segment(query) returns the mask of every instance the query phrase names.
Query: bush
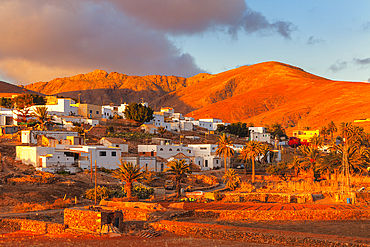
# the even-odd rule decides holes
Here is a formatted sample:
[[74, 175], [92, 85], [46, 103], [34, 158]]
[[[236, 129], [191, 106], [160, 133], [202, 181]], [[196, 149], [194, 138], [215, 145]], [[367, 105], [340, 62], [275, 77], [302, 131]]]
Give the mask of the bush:
[[[109, 198], [111, 191], [107, 188], [103, 186], [102, 187], [98, 186], [97, 189], [97, 200], [101, 200]], [[90, 189], [86, 191], [85, 192], [85, 198], [91, 200], [95, 200], [95, 188], [91, 189]]]
[[[150, 187], [147, 187], [143, 185], [139, 185], [135, 184], [133, 187], [133, 191], [132, 196], [136, 196], [140, 199], [146, 199], [150, 198], [151, 195], [154, 194], [154, 188]], [[121, 189], [113, 190], [111, 192], [111, 197], [114, 198], [121, 198], [126, 197], [126, 194], [124, 190], [124, 187], [121, 187]]]
[[224, 196], [219, 192], [221, 191], [215, 191], [214, 193], [214, 197], [215, 201], [221, 201], [222, 200]]
[[271, 175], [276, 175], [282, 177], [280, 178], [285, 178], [287, 174], [288, 172], [289, 174], [289, 169], [287, 164], [281, 162], [276, 165], [270, 165], [265, 171]]

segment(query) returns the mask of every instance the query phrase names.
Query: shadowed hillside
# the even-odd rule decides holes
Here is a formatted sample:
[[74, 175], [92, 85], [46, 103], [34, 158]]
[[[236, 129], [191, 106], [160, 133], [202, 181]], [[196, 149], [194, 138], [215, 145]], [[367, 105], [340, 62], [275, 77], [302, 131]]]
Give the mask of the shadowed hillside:
[[42, 94], [38, 92], [32, 91], [26, 89], [12, 84], [1, 81], [0, 82], [0, 97], [10, 97], [13, 95], [26, 94], [24, 93], [31, 94], [37, 94], [42, 95]]

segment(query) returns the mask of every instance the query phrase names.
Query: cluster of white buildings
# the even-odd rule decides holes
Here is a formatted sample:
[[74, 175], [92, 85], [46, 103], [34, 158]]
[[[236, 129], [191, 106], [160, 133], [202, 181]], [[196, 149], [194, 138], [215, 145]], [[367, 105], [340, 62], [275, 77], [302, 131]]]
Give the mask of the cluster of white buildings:
[[[39, 171], [56, 172], [62, 170], [73, 172], [80, 170], [90, 169], [96, 163], [98, 167], [104, 167], [108, 169], [116, 169], [121, 162], [131, 162], [140, 166], [157, 172], [164, 171], [168, 162], [174, 159], [185, 160], [189, 164], [197, 166], [202, 170], [219, 169], [222, 165], [222, 159], [216, 155], [217, 145], [213, 144], [172, 144], [170, 139], [158, 138], [157, 142], [150, 145], [138, 145], [137, 149], [138, 153], [134, 154], [128, 152], [128, 145], [124, 140], [117, 138], [102, 138], [99, 145], [85, 145], [84, 139], [77, 132], [67, 131], [21, 131], [21, 142], [29, 146], [16, 146], [16, 159], [33, 166]], [[124, 112], [128, 104], [122, 104], [118, 106], [107, 105], [103, 106], [77, 103], [71, 99], [48, 97], [46, 107], [54, 122], [59, 124], [68, 130], [77, 123], [94, 126], [98, 125], [100, 120], [111, 118], [115, 115], [124, 116]], [[154, 119], [150, 122], [143, 125], [148, 132], [156, 133], [157, 128], [162, 126], [168, 131], [177, 132], [199, 130], [206, 132], [216, 130], [219, 125], [229, 126], [220, 119], [213, 118], [196, 120], [190, 117], [185, 117], [180, 113], [175, 113], [174, 108], [166, 107], [154, 113]], [[271, 143], [271, 136], [264, 127], [250, 127], [250, 140]], [[9, 127], [18, 124], [14, 121], [15, 113], [10, 109], [0, 108], [0, 127]], [[244, 145], [233, 145], [232, 147], [237, 151]], [[18, 129], [3, 129], [2, 134], [7, 131], [14, 132]], [[32, 106], [29, 110], [34, 111], [37, 106]], [[147, 102], [141, 104], [148, 106]]]

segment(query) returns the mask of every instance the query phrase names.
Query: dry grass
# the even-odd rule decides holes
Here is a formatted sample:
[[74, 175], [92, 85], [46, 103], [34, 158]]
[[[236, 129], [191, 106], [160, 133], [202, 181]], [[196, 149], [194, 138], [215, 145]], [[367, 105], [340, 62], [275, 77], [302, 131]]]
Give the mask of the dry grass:
[[14, 207], [13, 210], [13, 212], [17, 213], [21, 213], [33, 211], [37, 211], [53, 209], [57, 209], [66, 208], [72, 205], [72, 201], [69, 199], [64, 200], [60, 198], [58, 199], [56, 199], [54, 203], [51, 204], [46, 202], [47, 203], [38, 204], [40, 203], [23, 203]]

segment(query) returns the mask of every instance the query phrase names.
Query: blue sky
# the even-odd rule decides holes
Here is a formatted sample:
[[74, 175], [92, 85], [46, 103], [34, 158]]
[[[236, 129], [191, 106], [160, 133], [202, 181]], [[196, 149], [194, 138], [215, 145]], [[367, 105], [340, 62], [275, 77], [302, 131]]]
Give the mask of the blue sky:
[[131, 75], [162, 74], [188, 77], [201, 72], [217, 73], [243, 65], [271, 61], [278, 61], [297, 66], [311, 73], [331, 79], [351, 81], [366, 81], [370, 79], [370, 14], [370, 1], [311, 1], [255, 0], [251, 1], [235, 0], [138, 0], [134, 1], [102, 0], [57, 1], [45, 0], [1, 0], [0, 5], [0, 32], [2, 36], [0, 44], [0, 79], [15, 84], [27, 84], [39, 81], [47, 81], [55, 78], [90, 72], [96, 69], [102, 69], [110, 72], [115, 71]]

